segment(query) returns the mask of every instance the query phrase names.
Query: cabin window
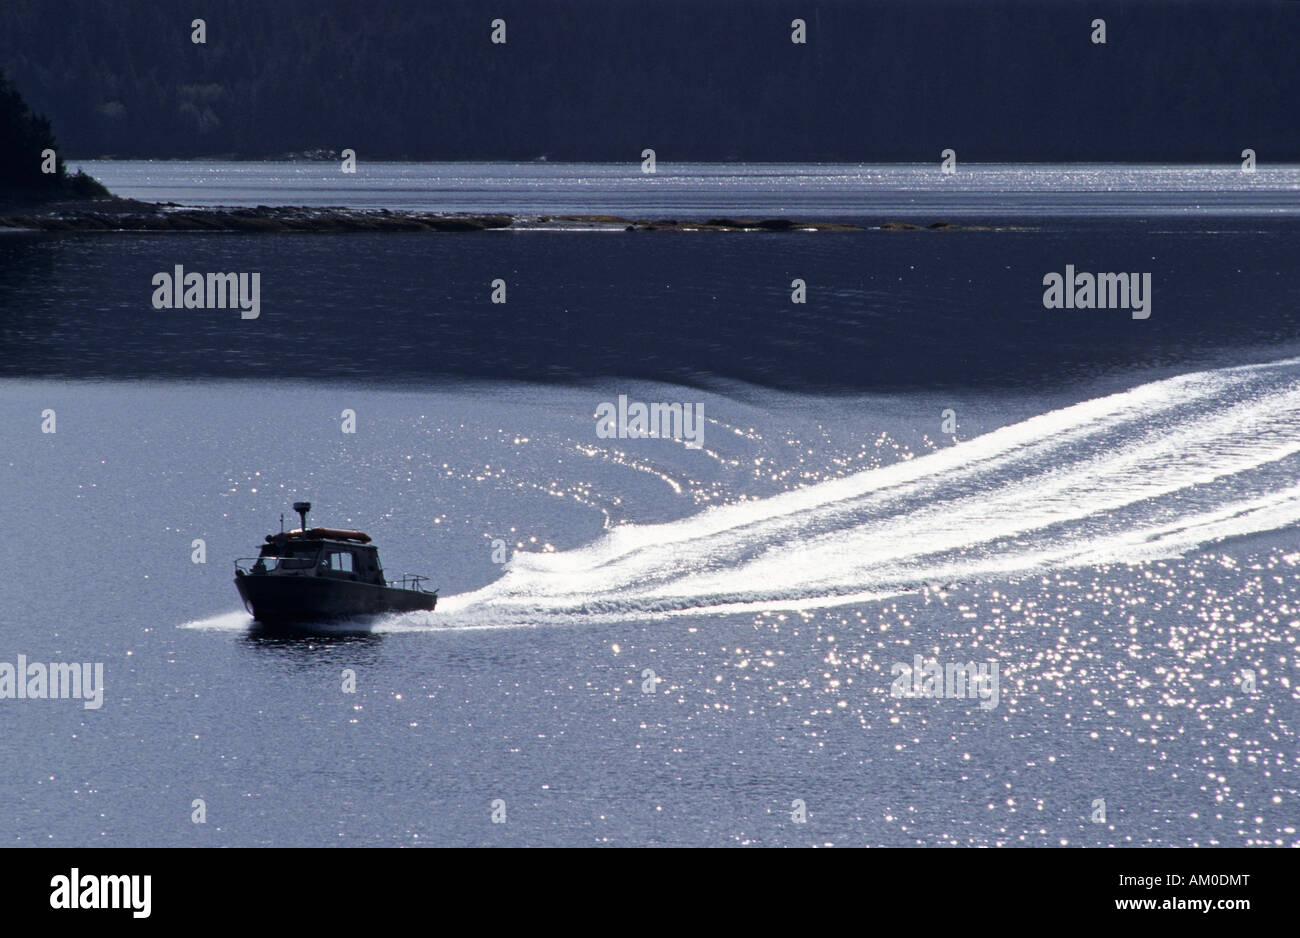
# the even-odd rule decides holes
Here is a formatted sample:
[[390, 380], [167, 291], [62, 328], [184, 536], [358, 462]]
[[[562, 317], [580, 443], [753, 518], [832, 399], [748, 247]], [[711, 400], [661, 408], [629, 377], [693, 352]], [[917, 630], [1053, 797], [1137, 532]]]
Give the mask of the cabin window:
[[315, 562], [315, 551], [295, 551], [291, 549], [284, 550], [283, 554], [278, 556], [265, 549], [259, 558], [259, 565], [269, 572], [278, 570], [282, 571], [311, 569]]
[[331, 570], [341, 572], [349, 573], [353, 572], [353, 558], [351, 552], [331, 552], [329, 555], [329, 565]]

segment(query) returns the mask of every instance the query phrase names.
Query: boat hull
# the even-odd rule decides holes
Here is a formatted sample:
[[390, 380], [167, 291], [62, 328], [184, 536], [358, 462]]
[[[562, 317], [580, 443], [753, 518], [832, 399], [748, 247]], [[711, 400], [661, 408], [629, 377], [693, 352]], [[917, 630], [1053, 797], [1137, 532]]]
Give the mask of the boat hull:
[[436, 594], [418, 590], [396, 588], [323, 577], [309, 576], [240, 575], [234, 581], [247, 610], [257, 621], [267, 625], [297, 624], [345, 619], [388, 613], [434, 610], [437, 599]]

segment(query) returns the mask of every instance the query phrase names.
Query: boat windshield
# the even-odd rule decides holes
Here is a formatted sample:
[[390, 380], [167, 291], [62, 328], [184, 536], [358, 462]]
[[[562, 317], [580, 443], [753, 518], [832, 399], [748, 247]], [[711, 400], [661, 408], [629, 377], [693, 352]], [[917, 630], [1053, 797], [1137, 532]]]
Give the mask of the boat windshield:
[[318, 549], [296, 549], [290, 548], [279, 548], [279, 553], [274, 554], [266, 552], [259, 556], [251, 571], [257, 573], [264, 572], [279, 572], [310, 570], [315, 566]]
[[264, 565], [267, 572], [280, 571], [312, 569], [314, 558], [310, 556], [265, 556], [259, 558], [259, 562]]

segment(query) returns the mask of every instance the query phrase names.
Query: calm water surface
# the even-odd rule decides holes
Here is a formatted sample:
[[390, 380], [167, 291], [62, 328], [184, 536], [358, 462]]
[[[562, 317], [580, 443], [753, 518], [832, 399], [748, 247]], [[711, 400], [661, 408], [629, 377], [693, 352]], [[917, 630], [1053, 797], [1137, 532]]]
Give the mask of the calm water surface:
[[[1298, 845], [1300, 335], [1294, 169], [971, 167], [946, 180], [932, 167], [670, 167], [643, 179], [635, 167], [370, 165], [350, 178], [331, 164], [94, 163], [90, 168], [122, 195], [199, 204], [335, 204], [474, 211], [1018, 218], [1032, 231], [677, 236], [497, 231], [471, 235], [0, 234], [0, 513], [13, 533], [0, 590], [0, 661], [102, 661], [107, 688], [99, 711], [70, 700], [0, 700], [2, 842], [17, 845], [462, 845]], [[318, 522], [370, 531], [390, 572], [428, 572], [443, 591], [439, 609], [286, 639], [254, 630], [231, 584], [233, 568], [304, 497]], [[173, 268], [262, 272], [262, 316], [249, 322], [232, 310], [153, 310], [150, 278]], [[1153, 273], [1153, 314], [1042, 308], [1042, 276], [1065, 266]], [[704, 443], [598, 437], [595, 411], [618, 398], [703, 405]], [[999, 665], [998, 700], [894, 696], [895, 667], [923, 660]], [[489, 302], [494, 278], [508, 281], [509, 303]], [[806, 280], [809, 302], [790, 303], [792, 279]], [[206, 801], [208, 824], [190, 823], [193, 799]], [[493, 800], [506, 802], [507, 824], [490, 823]], [[795, 798], [807, 804], [807, 824], [790, 821]]]
[[461, 163], [368, 163], [362, 158], [355, 174], [343, 174], [340, 162], [87, 161], [78, 165], [124, 197], [199, 205], [301, 204], [438, 211], [536, 213], [607, 213], [638, 217], [700, 216], [734, 214], [812, 218], [819, 220], [885, 220], [881, 217], [988, 217], [1021, 219], [1045, 216], [1295, 216], [1300, 210], [1300, 166], [1261, 164], [1254, 173], [1244, 173], [1235, 161], [1216, 166], [1075, 164], [1061, 166], [959, 164], [956, 174], [943, 174], [935, 164], [676, 164], [661, 160], [654, 174], [643, 173], [639, 164]]

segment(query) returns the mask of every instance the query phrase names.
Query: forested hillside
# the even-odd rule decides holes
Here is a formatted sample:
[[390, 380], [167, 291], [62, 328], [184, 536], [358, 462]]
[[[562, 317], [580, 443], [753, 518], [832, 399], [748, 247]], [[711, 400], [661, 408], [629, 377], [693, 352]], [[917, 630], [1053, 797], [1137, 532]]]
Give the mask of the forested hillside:
[[41, 197], [74, 196], [90, 196], [106, 194], [98, 183], [82, 174], [68, 176], [49, 120], [33, 112], [22, 96], [0, 70], [0, 193]]
[[[36, 110], [51, 117], [70, 156], [172, 157], [210, 155], [265, 156], [314, 149], [354, 148], [362, 158], [636, 160], [644, 147], [655, 147], [660, 160], [937, 160], [940, 149], [954, 147], [962, 160], [1234, 160], [1245, 146], [1258, 150], [1260, 161], [1300, 158], [1296, 95], [1300, 83], [1300, 2], [1104, 2], [1009, 0], [852, 2], [828, 0], [271, 0], [208, 0], [183, 6], [141, 0], [6, 0], [0, 4], [0, 63]], [[807, 44], [791, 43], [791, 21], [807, 21]], [[1092, 43], [1092, 19], [1106, 18], [1107, 42]], [[506, 44], [491, 43], [491, 21], [506, 20]], [[191, 42], [191, 20], [203, 17], [207, 43]]]

